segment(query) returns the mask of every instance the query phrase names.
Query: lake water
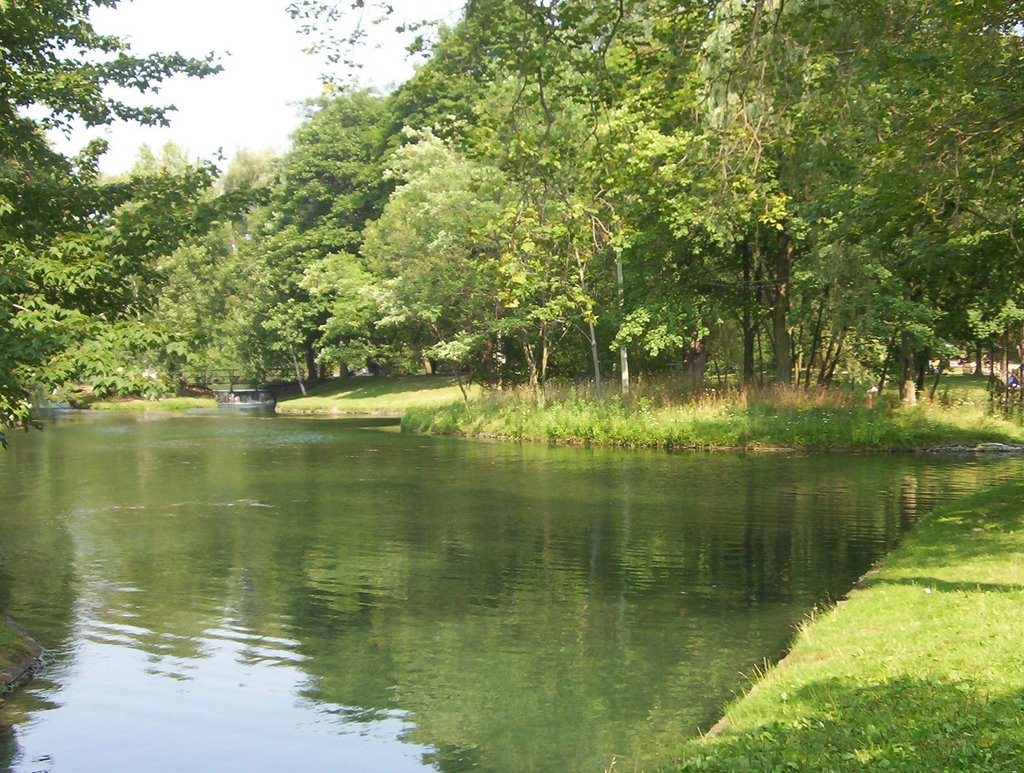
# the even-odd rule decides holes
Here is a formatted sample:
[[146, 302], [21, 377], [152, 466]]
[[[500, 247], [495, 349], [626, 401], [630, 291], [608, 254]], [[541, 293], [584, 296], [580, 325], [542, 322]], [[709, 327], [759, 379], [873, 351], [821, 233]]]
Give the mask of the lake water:
[[709, 727], [765, 660], [779, 657], [802, 617], [841, 595], [934, 504], [992, 481], [1024, 475], [1024, 460], [938, 459], [912, 455], [711, 455], [555, 448], [402, 435], [385, 421], [294, 418], [224, 411], [140, 417], [69, 415], [30, 435], [17, 434], [0, 462], [0, 608], [29, 629], [48, 651], [45, 669], [0, 708], [0, 771], [401, 771], [405, 770], [570, 771], [634, 770], [669, 760], [680, 739]]

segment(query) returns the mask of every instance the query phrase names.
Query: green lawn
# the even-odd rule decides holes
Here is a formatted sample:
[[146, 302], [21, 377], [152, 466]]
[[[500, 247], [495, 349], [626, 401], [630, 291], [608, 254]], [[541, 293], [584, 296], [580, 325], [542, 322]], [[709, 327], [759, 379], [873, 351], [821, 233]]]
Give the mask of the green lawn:
[[755, 771], [1021, 771], [1024, 764], [1024, 482], [1016, 482], [979, 493], [940, 510], [915, 529], [905, 545], [886, 558], [880, 570], [869, 574], [848, 601], [802, 626], [790, 656], [758, 681], [753, 690], [728, 710], [725, 731], [685, 745], [675, 762], [675, 770]]
[[[941, 402], [952, 404], [966, 404], [987, 405], [990, 399], [988, 388], [991, 379], [986, 375], [970, 375], [950, 374], [941, 377], [936, 393], [937, 399]], [[931, 380], [928, 381], [926, 395], [931, 388]]]
[[[398, 415], [413, 407], [435, 406], [464, 400], [454, 376], [414, 376], [393, 378], [375, 377], [355, 377], [333, 380], [309, 390], [307, 396], [278, 401], [277, 412], [282, 413], [350, 414], [367, 413]], [[470, 395], [477, 394], [477, 387], [466, 387]]]

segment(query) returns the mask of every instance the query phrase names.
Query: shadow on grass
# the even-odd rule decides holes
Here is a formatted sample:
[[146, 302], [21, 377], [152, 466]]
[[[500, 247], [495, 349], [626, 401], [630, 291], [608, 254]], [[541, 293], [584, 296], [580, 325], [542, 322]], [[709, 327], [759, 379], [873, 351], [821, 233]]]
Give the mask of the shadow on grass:
[[959, 566], [969, 574], [972, 560], [1016, 554], [1020, 549], [1024, 527], [1024, 482], [1013, 481], [968, 496], [922, 523], [906, 557], [893, 562], [893, 568], [897, 570], [902, 566], [925, 567], [942, 567]]
[[786, 703], [797, 711], [801, 719], [764, 725], [742, 732], [730, 732], [702, 741], [691, 742], [673, 770], [730, 771], [742, 770], [853, 771], [878, 770], [921, 771], [1019, 771], [1024, 769], [1024, 691], [990, 697], [967, 681], [936, 680], [928, 681], [903, 678], [865, 687], [835, 679], [814, 683], [787, 697]]

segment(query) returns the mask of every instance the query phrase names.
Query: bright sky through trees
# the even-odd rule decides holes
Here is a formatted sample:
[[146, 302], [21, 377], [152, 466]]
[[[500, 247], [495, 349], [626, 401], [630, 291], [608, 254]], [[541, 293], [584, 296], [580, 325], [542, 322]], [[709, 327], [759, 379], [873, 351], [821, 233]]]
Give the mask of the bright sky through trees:
[[[164, 86], [157, 101], [177, 106], [169, 128], [148, 128], [122, 123], [90, 133], [77, 133], [69, 142], [55, 138], [62, 150], [77, 150], [89, 137], [105, 136], [111, 144], [101, 163], [101, 169], [111, 174], [127, 170], [133, 162], [142, 143], [157, 150], [170, 140], [186, 148], [193, 157], [212, 158], [220, 148], [228, 158], [242, 147], [257, 151], [269, 147], [286, 148], [290, 134], [300, 123], [302, 101], [322, 94], [323, 61], [302, 51], [309, 41], [298, 33], [299, 23], [288, 16], [286, 0], [127, 0], [114, 9], [97, 8], [92, 17], [99, 31], [125, 36], [137, 53], [178, 51], [198, 58], [211, 51], [219, 54], [225, 71], [204, 81], [178, 76]], [[385, 89], [410, 77], [415, 63], [403, 49], [407, 42], [393, 31], [399, 22], [433, 18], [455, 21], [460, 5], [452, 0], [398, 0], [392, 21], [373, 26], [373, 37], [359, 54], [363, 67], [358, 78], [363, 85]], [[147, 100], [127, 92], [124, 98], [142, 103]]]

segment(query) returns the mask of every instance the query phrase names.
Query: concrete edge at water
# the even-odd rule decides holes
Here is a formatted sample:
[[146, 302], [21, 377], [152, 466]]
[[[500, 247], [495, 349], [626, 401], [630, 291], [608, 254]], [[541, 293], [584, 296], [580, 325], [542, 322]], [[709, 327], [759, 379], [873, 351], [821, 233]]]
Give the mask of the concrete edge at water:
[[0, 625], [8, 628], [16, 633], [21, 640], [27, 652], [15, 660], [0, 671], [0, 692], [8, 691], [31, 677], [43, 657], [44, 650], [25, 630], [5, 616], [0, 615]]

